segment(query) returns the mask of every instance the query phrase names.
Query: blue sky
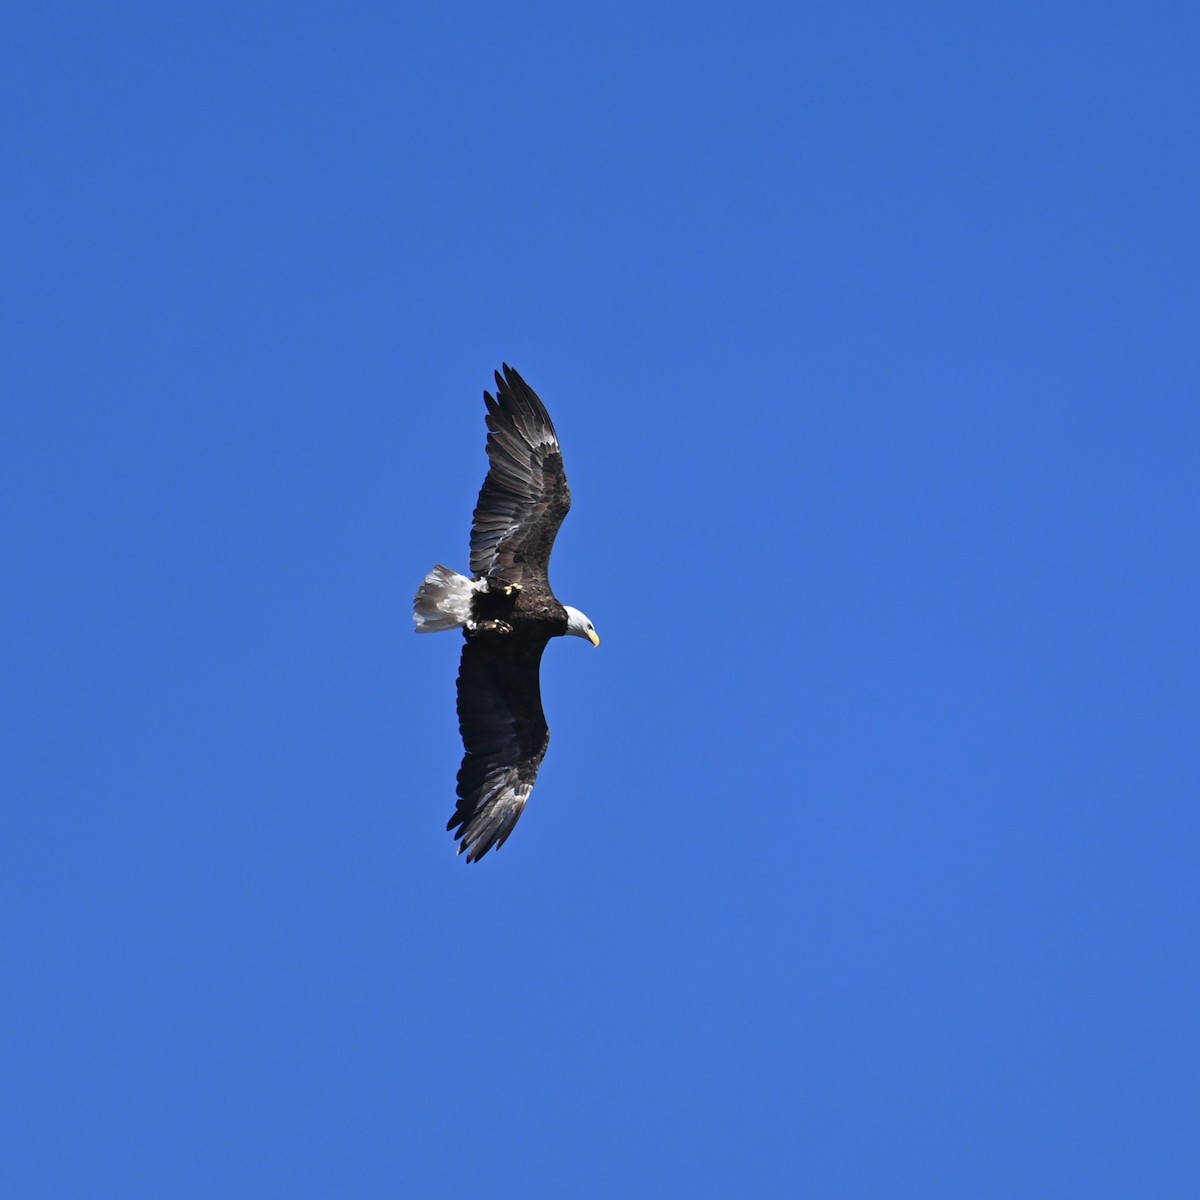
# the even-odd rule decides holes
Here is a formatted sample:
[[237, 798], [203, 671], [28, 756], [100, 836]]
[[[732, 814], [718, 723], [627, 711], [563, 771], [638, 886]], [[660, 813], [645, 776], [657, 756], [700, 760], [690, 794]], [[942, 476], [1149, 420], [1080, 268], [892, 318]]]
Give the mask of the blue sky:
[[[0, 1192], [13, 1197], [1004, 1197], [1193, 1197], [1200, 1182], [1198, 1143], [1198, 506], [1197, 17], [1186, 4], [708, 6], [82, 5], [10, 5], [0, 43], [5, 161], [0, 440], [4, 559], [0, 1049]], [[446, 832], [460, 751], [454, 714], [457, 637], [414, 638], [410, 596], [434, 561], [465, 568], [469, 517], [484, 472], [482, 391], [502, 360], [524, 373], [556, 418], [576, 499], [553, 563], [557, 594], [592, 617], [605, 641], [552, 645], [542, 680], [554, 740], [530, 808], [503, 851], [467, 868]]]

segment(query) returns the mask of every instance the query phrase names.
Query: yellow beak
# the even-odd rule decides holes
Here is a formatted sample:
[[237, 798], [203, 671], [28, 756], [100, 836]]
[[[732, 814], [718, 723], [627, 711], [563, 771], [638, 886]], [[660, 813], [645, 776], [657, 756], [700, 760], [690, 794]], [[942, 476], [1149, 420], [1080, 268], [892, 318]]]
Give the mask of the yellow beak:
[[587, 637], [595, 647], [599, 647], [601, 639], [598, 634], [595, 633], [593, 629], [587, 632]]

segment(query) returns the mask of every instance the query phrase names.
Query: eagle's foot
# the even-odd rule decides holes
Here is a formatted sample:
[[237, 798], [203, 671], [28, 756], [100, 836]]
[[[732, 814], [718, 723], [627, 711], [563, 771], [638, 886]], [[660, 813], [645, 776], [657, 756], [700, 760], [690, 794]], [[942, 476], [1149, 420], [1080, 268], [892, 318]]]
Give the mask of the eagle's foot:
[[508, 622], [497, 619], [474, 623], [473, 632], [480, 633], [490, 633], [507, 634], [512, 632], [512, 627]]
[[519, 593], [523, 590], [523, 586], [519, 583], [510, 583], [502, 588], [502, 595], [509, 596]]

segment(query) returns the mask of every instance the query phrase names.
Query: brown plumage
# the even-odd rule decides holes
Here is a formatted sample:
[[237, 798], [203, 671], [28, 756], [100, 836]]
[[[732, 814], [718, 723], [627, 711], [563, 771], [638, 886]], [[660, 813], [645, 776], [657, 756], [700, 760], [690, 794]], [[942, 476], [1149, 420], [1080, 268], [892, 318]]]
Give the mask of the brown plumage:
[[504, 365], [504, 375], [495, 373], [498, 397], [483, 393], [487, 408], [487, 451], [490, 467], [479, 496], [472, 523], [470, 565], [477, 578], [483, 577], [524, 585], [551, 597], [547, 570], [555, 538], [570, 507], [571, 497], [556, 431], [541, 400], [516, 371]]

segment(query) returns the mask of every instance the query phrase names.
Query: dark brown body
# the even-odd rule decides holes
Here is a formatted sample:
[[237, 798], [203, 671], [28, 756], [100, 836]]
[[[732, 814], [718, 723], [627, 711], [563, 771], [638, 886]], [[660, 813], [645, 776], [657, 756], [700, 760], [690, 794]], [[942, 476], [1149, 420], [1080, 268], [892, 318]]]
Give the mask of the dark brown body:
[[[476, 594], [472, 603], [472, 614], [477, 624], [485, 626], [485, 631], [466, 634], [468, 639], [489, 636], [525, 638], [542, 636], [549, 637], [565, 635], [568, 623], [567, 615], [563, 606], [546, 588], [530, 587], [508, 590], [504, 582], [492, 579], [487, 589]], [[512, 633], [487, 632], [486, 627], [498, 622], [508, 625]]]

